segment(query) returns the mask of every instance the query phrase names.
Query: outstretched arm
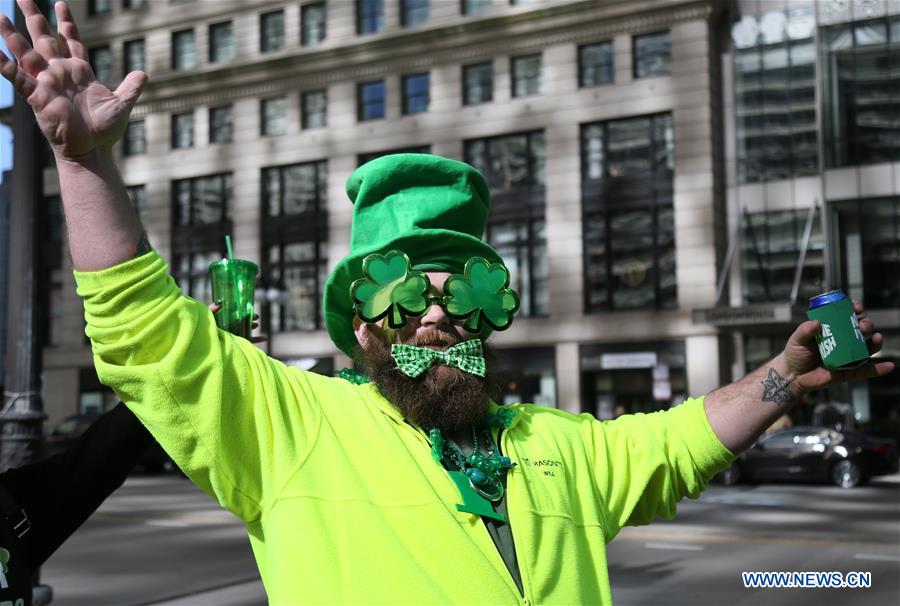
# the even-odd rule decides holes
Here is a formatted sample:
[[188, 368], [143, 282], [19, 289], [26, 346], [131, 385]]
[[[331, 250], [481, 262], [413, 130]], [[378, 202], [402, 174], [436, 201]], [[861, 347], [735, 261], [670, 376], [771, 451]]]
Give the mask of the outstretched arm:
[[[848, 381], [873, 378], [893, 371], [894, 364], [890, 362], [871, 363], [853, 370], [831, 371], [823, 367], [816, 345], [815, 336], [821, 329], [819, 321], [807, 321], [800, 325], [791, 336], [783, 352], [766, 364], [742, 379], [706, 395], [705, 404], [710, 425], [723, 444], [733, 452], [738, 453], [750, 447], [764, 430], [779, 417], [789, 411], [803, 393], [817, 390]], [[862, 304], [854, 301], [854, 308], [859, 318], [860, 331], [870, 337], [869, 344], [870, 355], [880, 351], [883, 344], [883, 335], [874, 331], [874, 323], [864, 315]]]
[[0, 15], [0, 33], [17, 62], [12, 61], [0, 51], [0, 71], [32, 107], [39, 126], [50, 144], [56, 158], [70, 251], [75, 269], [85, 271], [107, 268], [149, 251], [149, 243], [113, 160], [112, 146], [124, 133], [130, 112], [147, 80], [144, 72], [131, 72], [114, 92], [98, 82], [89, 63], [69, 8], [63, 1], [55, 4], [58, 37], [54, 37], [46, 20], [32, 0], [16, 0], [24, 15], [33, 46], [17, 31], [5, 15]]

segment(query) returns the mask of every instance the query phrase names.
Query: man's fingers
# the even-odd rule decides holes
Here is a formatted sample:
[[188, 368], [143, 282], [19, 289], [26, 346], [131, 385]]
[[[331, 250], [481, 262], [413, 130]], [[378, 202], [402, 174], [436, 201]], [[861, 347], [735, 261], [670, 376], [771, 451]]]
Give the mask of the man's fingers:
[[36, 80], [21, 69], [0, 50], [0, 74], [11, 82], [16, 91], [26, 99], [34, 92], [36, 85]]
[[866, 364], [858, 368], [841, 372], [839, 377], [843, 381], [852, 381], [870, 379], [885, 375], [893, 371], [895, 366], [893, 362], [879, 362]]
[[48, 64], [41, 54], [36, 52], [22, 35], [16, 31], [13, 25], [5, 15], [0, 14], [0, 32], [8, 49], [12, 53], [19, 65], [29, 76], [35, 76], [41, 71], [47, 68]]
[[126, 76], [116, 90], [114, 94], [131, 109], [134, 105], [141, 93], [144, 86], [148, 80], [147, 75], [141, 71], [133, 71]]
[[821, 331], [821, 323], [817, 320], [810, 320], [800, 324], [791, 336], [790, 341], [798, 345], [807, 347], [815, 344], [815, 336]]
[[71, 50], [67, 39], [63, 33], [59, 32], [58, 40], [59, 44], [60, 53], [62, 58], [72, 58]]
[[35, 50], [41, 54], [46, 60], [57, 58], [61, 56], [60, 50], [57, 41], [51, 32], [48, 22], [33, 0], [18, 0], [18, 5], [26, 19], [26, 26], [33, 43]]
[[69, 8], [64, 2], [56, 2], [55, 8], [57, 19], [57, 27], [60, 38], [65, 37], [67, 43], [72, 57], [88, 61], [88, 56], [85, 48], [80, 39], [79, 33]]
[[858, 300], [854, 299], [852, 302], [854, 311], [858, 314], [862, 314], [864, 310], [864, 308], [862, 302]]
[[884, 341], [883, 335], [880, 333], [874, 333], [867, 341], [867, 346], [870, 356], [878, 352], [882, 349]]

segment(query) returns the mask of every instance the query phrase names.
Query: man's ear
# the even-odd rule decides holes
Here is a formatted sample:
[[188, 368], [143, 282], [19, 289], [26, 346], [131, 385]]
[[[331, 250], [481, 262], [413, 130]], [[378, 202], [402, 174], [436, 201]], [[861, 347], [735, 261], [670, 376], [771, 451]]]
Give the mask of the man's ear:
[[354, 333], [357, 341], [364, 350], [368, 350], [375, 342], [379, 341], [386, 344], [386, 335], [383, 329], [376, 324], [364, 322], [355, 314], [353, 320]]

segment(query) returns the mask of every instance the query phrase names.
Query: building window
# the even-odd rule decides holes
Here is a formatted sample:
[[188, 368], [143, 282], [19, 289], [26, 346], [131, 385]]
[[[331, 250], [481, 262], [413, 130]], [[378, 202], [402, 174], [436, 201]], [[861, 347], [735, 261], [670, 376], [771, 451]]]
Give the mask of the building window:
[[144, 221], [147, 210], [147, 206], [146, 189], [145, 185], [137, 185], [133, 186], [128, 186], [126, 189], [130, 199], [134, 207], [138, 214], [139, 218]]
[[193, 133], [194, 123], [193, 111], [181, 113], [172, 115], [172, 148], [176, 149], [180, 149], [193, 147], [194, 143]]
[[326, 202], [327, 196], [327, 162], [322, 161], [262, 169], [263, 192], [262, 211], [266, 219], [261, 225], [264, 256], [262, 274], [265, 278], [267, 308], [263, 318], [264, 329], [272, 333], [295, 330], [317, 330], [323, 327], [321, 304], [322, 291], [327, 275], [327, 251], [324, 236], [327, 232]]
[[491, 8], [495, 0], [462, 0], [462, 11], [464, 15], [476, 15], [484, 12]]
[[423, 146], [414, 146], [380, 151], [363, 153], [358, 155], [357, 160], [357, 166], [361, 166], [372, 160], [388, 155], [409, 153], [424, 154], [431, 154], [431, 148], [428, 144]]
[[265, 136], [285, 135], [287, 131], [287, 98], [282, 96], [269, 99], [265, 99], [261, 101], [261, 134]]
[[545, 226], [545, 195], [544, 178], [546, 161], [544, 135], [541, 130], [492, 138], [466, 141], [464, 145], [465, 161], [480, 171], [491, 187], [492, 209], [486, 231], [486, 239], [503, 257], [510, 271], [510, 285], [520, 296], [520, 313], [527, 316], [546, 316], [549, 311], [547, 285], [546, 241]]
[[357, 34], [368, 34], [375, 33], [381, 30], [383, 26], [383, 12], [384, 14], [383, 0], [356, 0], [357, 30]]
[[518, 293], [520, 300], [519, 314], [526, 317], [539, 316], [547, 316], [549, 312], [549, 295], [547, 286], [548, 268], [546, 249], [546, 235], [544, 218], [542, 211], [538, 217], [512, 217], [504, 219], [491, 218], [486, 228], [485, 239], [498, 253], [503, 259], [510, 273], [510, 287]]
[[231, 226], [227, 216], [232, 194], [232, 175], [228, 173], [174, 181], [172, 189], [173, 203], [172, 215], [173, 219], [172, 241], [173, 259], [172, 264], [173, 276], [186, 295], [207, 303], [211, 299], [208, 276], [208, 266], [224, 256], [225, 235], [230, 233]]
[[430, 14], [430, 0], [401, 0], [401, 25], [404, 27], [412, 27], [423, 24], [428, 21]]
[[232, 60], [235, 55], [235, 44], [232, 25], [231, 21], [209, 25], [209, 59], [210, 63], [225, 62]]
[[590, 87], [613, 82], [614, 78], [614, 56], [612, 42], [607, 41], [578, 47], [579, 73], [579, 86], [584, 87]]
[[277, 10], [260, 15], [260, 52], [264, 53], [278, 51], [284, 47], [285, 39], [285, 31], [284, 10]]
[[193, 28], [172, 33], [172, 69], [176, 71], [188, 70], [194, 68], [197, 62]]
[[326, 127], [327, 123], [327, 90], [321, 90], [319, 91], [310, 91], [302, 94], [301, 99], [302, 128], [306, 129]]
[[527, 348], [502, 348], [502, 355], [498, 357], [496, 369], [500, 392], [500, 397], [497, 402], [504, 405], [526, 402], [555, 408], [557, 400], [555, 370], [556, 364], [555, 347], [529, 347]]
[[[789, 10], [789, 15], [779, 11], [768, 12], [763, 19], [770, 24], [760, 32], [760, 23], [749, 15], [732, 27], [737, 166], [737, 177], [741, 184], [811, 175], [818, 173], [818, 150], [815, 90], [816, 86], [813, 6]], [[795, 27], [784, 27], [790, 15]]]
[[305, 5], [301, 7], [301, 44], [305, 46], [318, 44], [326, 39], [327, 14], [325, 2]]
[[209, 113], [209, 143], [213, 144], [218, 143], [227, 143], [233, 141], [233, 106], [229, 104], [224, 106], [210, 108]]
[[89, 0], [88, 5], [88, 12], [89, 16], [93, 16], [110, 13], [112, 6], [112, 0]]
[[651, 76], [667, 75], [671, 74], [671, 45], [669, 31], [661, 32], [633, 37], [633, 44], [634, 77], [639, 78]]
[[836, 265], [840, 274], [840, 280], [835, 280], [849, 297], [864, 300], [867, 309], [900, 309], [900, 196], [886, 198], [866, 199], [832, 203], [831, 223], [839, 240], [837, 248], [840, 256]]
[[492, 101], [493, 91], [493, 62], [490, 61], [482, 63], [463, 66], [463, 101], [464, 105], [474, 105]]
[[124, 65], [123, 76], [133, 71], [145, 71], [145, 43], [144, 39], [138, 39], [125, 42], [123, 46], [123, 67]]
[[[791, 302], [791, 294], [803, 242], [803, 237], [809, 209], [751, 213], [742, 215], [741, 236], [741, 259], [744, 299], [746, 303], [781, 302]], [[817, 210], [813, 220], [811, 235], [806, 254], [797, 302], [803, 302], [824, 291], [824, 238]]]
[[145, 122], [143, 119], [129, 121], [123, 139], [123, 154], [126, 156], [134, 156], [146, 153]]
[[670, 113], [583, 125], [581, 135], [584, 278], [586, 312], [641, 309], [674, 309], [677, 305], [673, 194], [673, 127]]
[[358, 97], [357, 101], [358, 111], [358, 121], [364, 121], [378, 119], [383, 119], [385, 116], [385, 88], [384, 81], [376, 81], [374, 82], [360, 83], [358, 86]]
[[409, 114], [421, 113], [428, 110], [429, 102], [429, 73], [404, 76], [402, 80], [403, 106], [403, 114]]
[[541, 54], [535, 54], [526, 56], [516, 57], [512, 58], [511, 62], [512, 80], [512, 97], [522, 97], [541, 93], [541, 85], [542, 58]]
[[492, 138], [465, 141], [465, 161], [477, 169], [486, 179], [493, 191], [535, 187], [543, 188], [546, 158], [544, 135], [542, 131], [508, 135]]
[[101, 46], [90, 49], [89, 54], [89, 60], [94, 72], [95, 76], [100, 83], [108, 84], [111, 82], [112, 72], [112, 54], [109, 46]]
[[143, 8], [146, 4], [146, 0], [123, 0], [123, 9], [128, 10]]
[[832, 167], [896, 161], [900, 160], [900, 60], [900, 16], [889, 19], [869, 20], [823, 28], [822, 35], [824, 58], [823, 65], [826, 153], [827, 166]]

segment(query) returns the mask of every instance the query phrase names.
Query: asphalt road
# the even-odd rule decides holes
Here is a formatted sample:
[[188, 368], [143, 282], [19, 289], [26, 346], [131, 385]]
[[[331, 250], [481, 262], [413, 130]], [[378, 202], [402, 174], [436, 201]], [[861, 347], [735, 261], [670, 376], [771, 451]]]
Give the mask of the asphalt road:
[[[900, 604], [900, 475], [863, 488], [846, 490], [824, 486], [769, 485], [710, 488], [699, 500], [682, 502], [677, 520], [624, 530], [609, 547], [609, 561], [615, 605], [742, 606], [746, 605], [893, 606]], [[43, 568], [43, 581], [53, 586], [56, 606], [146, 604], [180, 606], [265, 604], [265, 597], [242, 525], [187, 481], [174, 475], [154, 478], [132, 477]], [[871, 571], [871, 589], [745, 589], [741, 581], [741, 571]]]

